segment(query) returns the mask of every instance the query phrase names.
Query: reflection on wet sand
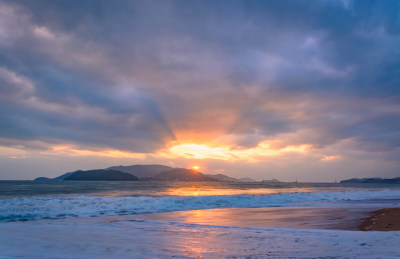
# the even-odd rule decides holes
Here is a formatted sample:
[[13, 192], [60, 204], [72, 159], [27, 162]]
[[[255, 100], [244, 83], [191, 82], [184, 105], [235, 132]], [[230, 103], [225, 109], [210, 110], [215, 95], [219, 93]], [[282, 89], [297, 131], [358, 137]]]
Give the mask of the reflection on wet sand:
[[[0, 245], [1, 257], [8, 258], [150, 258], [281, 258], [322, 258], [328, 255], [334, 258], [344, 257], [359, 258], [369, 258], [373, 255], [378, 255], [383, 258], [399, 258], [397, 231], [389, 232], [377, 232], [310, 230], [279, 229], [255, 228], [244, 228], [188, 224], [140, 219], [138, 215], [50, 220], [45, 220], [3, 223], [0, 230], [8, 235], [0, 235]], [[277, 213], [282, 215], [288, 219], [295, 219], [297, 215], [307, 219], [307, 213], [316, 214], [320, 212], [326, 216], [331, 213], [339, 217], [340, 211], [344, 211], [343, 218], [348, 211], [357, 212], [351, 208], [328, 208], [264, 208], [270, 210], [248, 209], [222, 209], [181, 212], [186, 217], [186, 222], [193, 220], [208, 219], [208, 222], [230, 222], [236, 225], [240, 222], [240, 217], [247, 224], [262, 215], [269, 215], [273, 222], [280, 223], [273, 216]], [[158, 216], [173, 221], [172, 213], [160, 213]]]
[[361, 220], [367, 216], [369, 212], [380, 207], [362, 206], [360, 207], [287, 207], [272, 208], [239, 208], [217, 209], [197, 210], [147, 214], [140, 216], [148, 219], [204, 225], [233, 226], [242, 227], [288, 228], [299, 229], [327, 229], [350, 230], [356, 230]]

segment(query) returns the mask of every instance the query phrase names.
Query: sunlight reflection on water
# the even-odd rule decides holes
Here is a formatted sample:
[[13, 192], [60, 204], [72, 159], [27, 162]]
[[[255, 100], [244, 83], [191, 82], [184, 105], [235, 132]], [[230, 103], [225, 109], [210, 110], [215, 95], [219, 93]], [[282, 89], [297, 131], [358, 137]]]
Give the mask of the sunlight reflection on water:
[[372, 189], [393, 188], [396, 186], [381, 184], [356, 184], [346, 185], [327, 183], [270, 183], [254, 182], [250, 183], [242, 182], [161, 182], [151, 181], [129, 182], [110, 182], [68, 181], [62, 182], [42, 183], [31, 181], [0, 181], [0, 199], [4, 199], [16, 197], [47, 196], [100, 196], [109, 197], [132, 196], [163, 196], [167, 195], [180, 196], [207, 196], [230, 195], [264, 195], [280, 193], [307, 192], [340, 191], [359, 189]]
[[165, 195], [186, 196], [207, 196], [230, 195], [264, 195], [280, 193], [307, 192], [316, 192], [315, 188], [282, 188], [278, 189], [264, 188], [244, 189], [214, 188], [204, 188], [204, 186], [198, 186], [195, 185], [191, 186], [187, 186], [176, 188], [171, 188], [166, 191]]

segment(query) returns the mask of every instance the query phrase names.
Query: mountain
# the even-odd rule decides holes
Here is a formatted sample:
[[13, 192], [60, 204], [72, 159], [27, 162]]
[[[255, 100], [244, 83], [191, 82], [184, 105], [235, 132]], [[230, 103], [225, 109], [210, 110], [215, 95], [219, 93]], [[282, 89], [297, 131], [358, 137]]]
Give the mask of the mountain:
[[45, 183], [51, 183], [56, 181], [57, 180], [45, 177], [39, 177], [33, 180], [36, 182]]
[[236, 182], [241, 182], [240, 180], [235, 178], [231, 177], [221, 174], [205, 174], [205, 176], [213, 178], [219, 181], [223, 181]]
[[264, 180], [261, 182], [268, 183], [280, 183], [282, 182], [276, 179], [271, 179], [273, 180]]
[[71, 180], [78, 181], [138, 181], [139, 179], [135, 176], [122, 171], [114, 170], [102, 169], [98, 169], [96, 170], [92, 170], [84, 171], [80, 170], [75, 172], [71, 172], [68, 176], [63, 179], [63, 181], [67, 181]]
[[257, 182], [257, 181], [251, 178], [247, 177], [243, 178], [238, 179], [241, 181], [239, 182]]
[[237, 179], [222, 175], [216, 175], [213, 177], [206, 175], [194, 170], [182, 168], [173, 168], [168, 166], [158, 165], [133, 165], [131, 166], [115, 166], [104, 169], [89, 170], [85, 171], [81, 170], [66, 173], [52, 179], [47, 179], [40, 177], [34, 180], [43, 182], [53, 180], [64, 181], [124, 181], [152, 180], [157, 181], [228, 181], [238, 181]]
[[160, 173], [164, 171], [168, 171], [173, 169], [172, 167], [161, 165], [132, 165], [130, 166], [113, 166], [106, 169], [109, 170], [116, 170], [130, 174], [131, 174], [139, 178], [144, 178], [146, 179], [151, 178]]
[[181, 168], [174, 168], [174, 169], [162, 172], [152, 177], [152, 180], [161, 181], [218, 181], [217, 179], [207, 176], [201, 173], [194, 170], [187, 169]]
[[56, 180], [61, 181], [63, 180], [72, 174], [76, 172], [69, 172], [67, 173], [66, 173], [62, 175], [52, 179]]
[[387, 183], [396, 184], [400, 184], [400, 177], [395, 178], [388, 179], [380, 178], [354, 178], [340, 181], [340, 183]]
[[356, 178], [351, 178], [353, 179], [349, 179], [340, 181], [340, 183], [363, 183], [365, 179], [364, 177], [364, 179]]

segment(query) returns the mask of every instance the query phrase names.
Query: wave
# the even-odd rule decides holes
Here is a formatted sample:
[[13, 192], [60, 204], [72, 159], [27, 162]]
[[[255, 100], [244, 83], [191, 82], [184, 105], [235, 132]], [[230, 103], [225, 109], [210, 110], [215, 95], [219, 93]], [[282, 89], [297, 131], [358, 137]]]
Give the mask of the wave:
[[40, 197], [18, 198], [0, 200], [0, 221], [24, 221], [28, 220], [62, 218], [75, 217], [88, 217], [141, 214], [148, 213], [177, 211], [201, 209], [224, 208], [240, 208], [290, 206], [325, 206], [334, 205], [341, 201], [351, 201], [377, 199], [400, 199], [400, 190], [390, 190], [372, 191], [364, 190], [362, 191], [328, 192], [310, 193], [284, 193], [264, 195], [237, 195], [215, 196], [161, 196], [157, 197], [151, 196], [121, 197], [76, 196], [68, 197]]

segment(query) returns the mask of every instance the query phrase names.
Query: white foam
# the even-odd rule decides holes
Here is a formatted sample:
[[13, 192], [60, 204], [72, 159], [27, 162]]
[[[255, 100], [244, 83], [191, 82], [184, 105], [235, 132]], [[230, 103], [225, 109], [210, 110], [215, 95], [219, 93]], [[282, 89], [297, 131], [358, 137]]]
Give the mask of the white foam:
[[96, 218], [96, 219], [51, 220], [31, 222], [14, 222], [0, 225], [0, 258], [43, 258], [47, 259], [60, 258], [141, 258], [145, 259], [162, 258], [330, 258], [400, 258], [400, 250], [398, 245], [400, 236], [400, 231], [383, 232], [371, 231], [366, 232], [355, 231], [310, 230], [272, 229], [229, 227], [207, 226], [146, 221]]
[[364, 190], [362, 191], [328, 192], [310, 193], [283, 193], [267, 195], [240, 195], [218, 196], [166, 196], [152, 197], [148, 196], [124, 197], [75, 196], [69, 197], [40, 197], [18, 198], [0, 200], [0, 221], [29, 220], [51, 218], [84, 217], [139, 214], [161, 212], [199, 209], [222, 208], [229, 208], [287, 206], [304, 206], [304, 202], [308, 206], [330, 206], [337, 205], [337, 202], [346, 201], [377, 199], [400, 199], [400, 190], [384, 190], [376, 191]]

